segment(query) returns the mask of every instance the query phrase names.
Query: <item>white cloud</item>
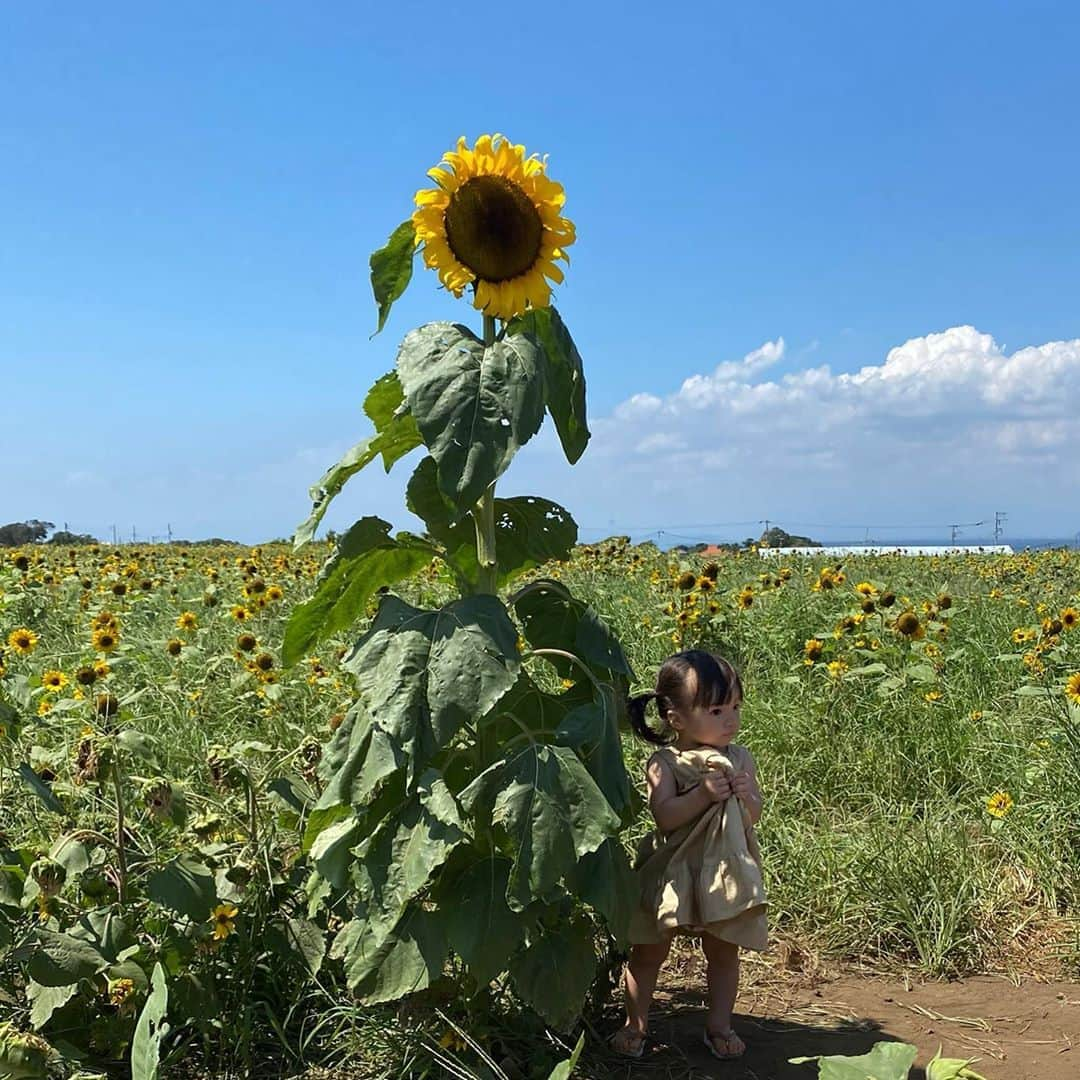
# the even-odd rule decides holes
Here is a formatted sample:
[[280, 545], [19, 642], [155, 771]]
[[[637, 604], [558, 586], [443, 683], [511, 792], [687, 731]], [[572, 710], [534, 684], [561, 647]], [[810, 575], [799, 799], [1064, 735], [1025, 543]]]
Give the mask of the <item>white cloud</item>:
[[837, 375], [825, 364], [770, 378], [762, 376], [785, 355], [783, 339], [771, 340], [739, 360], [720, 363], [710, 374], [690, 374], [667, 397], [638, 392], [616, 407], [610, 417], [592, 419], [593, 441], [577, 468], [566, 473], [562, 495], [581, 520], [664, 524], [683, 521], [720, 522], [766, 517], [811, 523], [880, 522], [919, 525], [992, 518], [995, 510], [1009, 511], [1011, 522], [1025, 521], [1029, 536], [1050, 529], [1070, 536], [1080, 525], [1067, 495], [1080, 487], [1080, 338], [1008, 351], [969, 325], [912, 339], [890, 350], [882, 362]]

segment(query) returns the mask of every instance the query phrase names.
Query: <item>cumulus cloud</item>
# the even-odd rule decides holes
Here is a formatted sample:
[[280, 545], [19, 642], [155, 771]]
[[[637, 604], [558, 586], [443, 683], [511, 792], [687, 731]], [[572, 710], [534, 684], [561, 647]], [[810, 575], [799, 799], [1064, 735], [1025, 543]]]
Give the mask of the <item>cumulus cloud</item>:
[[619, 522], [723, 521], [760, 517], [813, 523], [890, 521], [915, 525], [973, 520], [1004, 510], [1025, 518], [1028, 535], [1057, 527], [1057, 534], [1072, 534], [1080, 525], [1070, 517], [1069, 494], [1080, 486], [1080, 339], [1046, 343], [1009, 352], [972, 326], [959, 326], [910, 340], [890, 350], [882, 361], [849, 373], [834, 373], [827, 363], [769, 378], [769, 370], [786, 356], [783, 338], [768, 342], [739, 360], [721, 362], [712, 372], [688, 375], [671, 394], [636, 393], [591, 425], [595, 436], [569, 487], [580, 515]]

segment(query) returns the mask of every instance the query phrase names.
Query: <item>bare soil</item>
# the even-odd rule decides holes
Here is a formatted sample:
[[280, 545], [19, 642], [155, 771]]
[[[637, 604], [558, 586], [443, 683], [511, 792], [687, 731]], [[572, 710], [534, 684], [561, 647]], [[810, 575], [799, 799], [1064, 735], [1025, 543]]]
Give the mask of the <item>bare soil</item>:
[[[719, 1062], [712, 1057], [701, 1041], [706, 1005], [704, 969], [700, 954], [688, 953], [672, 959], [662, 972], [651, 1018], [650, 1041], [641, 1060], [612, 1059], [606, 1076], [674, 1080], [722, 1077], [726, 1080], [810, 1080], [817, 1075], [817, 1065], [790, 1065], [787, 1059], [798, 1056], [867, 1053], [878, 1040], [898, 1040], [918, 1046], [917, 1066], [924, 1066], [942, 1045], [944, 1057], [976, 1058], [973, 1068], [990, 1080], [1076, 1080], [1080, 1077], [1080, 984], [1032, 977], [982, 976], [956, 981], [913, 981], [902, 976], [880, 976], [852, 970], [836, 972], [790, 970], [772, 960], [744, 959], [734, 1024], [749, 1048], [738, 1062]], [[603, 1076], [594, 1057], [586, 1071], [591, 1075]], [[911, 1077], [924, 1080], [923, 1068], [914, 1069]]]

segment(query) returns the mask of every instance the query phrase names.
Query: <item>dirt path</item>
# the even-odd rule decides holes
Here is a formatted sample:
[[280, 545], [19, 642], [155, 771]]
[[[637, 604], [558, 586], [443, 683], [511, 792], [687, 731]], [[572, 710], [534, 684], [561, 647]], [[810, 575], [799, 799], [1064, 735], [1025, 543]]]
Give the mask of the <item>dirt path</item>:
[[[956, 982], [915, 982], [857, 974], [778, 977], [775, 969], [745, 964], [734, 1024], [749, 1046], [741, 1062], [723, 1063], [712, 1058], [701, 1042], [705, 1003], [704, 974], [698, 957], [686, 957], [669, 973], [663, 972], [652, 1019], [652, 1042], [642, 1060], [631, 1065], [613, 1062], [609, 1076], [674, 1080], [719, 1076], [731, 1080], [809, 1080], [817, 1075], [815, 1065], [788, 1065], [790, 1057], [819, 1054], [863, 1054], [879, 1040], [900, 1040], [918, 1046], [917, 1065], [925, 1065], [941, 1044], [946, 1057], [979, 1058], [974, 1068], [991, 1080], [1076, 1080], [1080, 1077], [1080, 984], [1021, 980], [1019, 985], [1003, 977], [984, 976]], [[923, 1078], [921, 1068], [912, 1077]]]

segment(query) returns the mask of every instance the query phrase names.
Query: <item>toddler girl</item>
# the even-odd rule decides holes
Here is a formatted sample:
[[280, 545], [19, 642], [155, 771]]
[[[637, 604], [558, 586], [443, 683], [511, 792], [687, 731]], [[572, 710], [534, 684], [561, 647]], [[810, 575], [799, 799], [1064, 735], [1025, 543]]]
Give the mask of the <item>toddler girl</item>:
[[[636, 733], [662, 748], [649, 758], [646, 768], [650, 809], [658, 827], [640, 844], [634, 866], [640, 886], [640, 903], [630, 923], [631, 956], [625, 972], [627, 1022], [611, 1040], [615, 1051], [640, 1058], [646, 1041], [649, 1010], [658, 975], [676, 933], [699, 936], [706, 959], [710, 1006], [702, 1039], [717, 1059], [738, 1058], [746, 1046], [730, 1025], [738, 985], [739, 947], [762, 950], [767, 944], [766, 901], [754, 825], [760, 818], [762, 803], [751, 753], [732, 741], [738, 733], [743, 692], [739, 675], [727, 661], [702, 650], [689, 650], [668, 658], [659, 671], [655, 691], [629, 699], [629, 717]], [[645, 707], [654, 698], [663, 727], [654, 731], [646, 722]]]

